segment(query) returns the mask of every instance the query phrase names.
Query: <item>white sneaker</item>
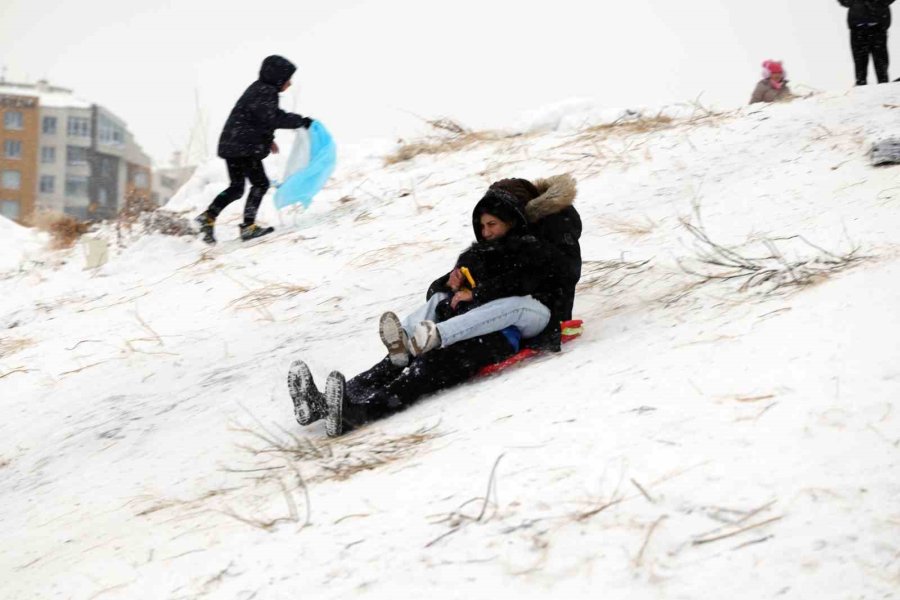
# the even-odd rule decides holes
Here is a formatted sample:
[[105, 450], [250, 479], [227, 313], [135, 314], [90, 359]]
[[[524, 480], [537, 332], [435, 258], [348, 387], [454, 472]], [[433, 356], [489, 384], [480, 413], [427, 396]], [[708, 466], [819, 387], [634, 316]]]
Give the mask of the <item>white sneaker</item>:
[[394, 365], [400, 367], [407, 367], [410, 358], [409, 339], [398, 317], [392, 312], [386, 312], [380, 317], [379, 328], [379, 333], [382, 341], [387, 349], [389, 358]]
[[442, 341], [436, 325], [433, 321], [422, 321], [416, 328], [410, 341], [410, 350], [413, 356], [417, 356], [441, 346]]

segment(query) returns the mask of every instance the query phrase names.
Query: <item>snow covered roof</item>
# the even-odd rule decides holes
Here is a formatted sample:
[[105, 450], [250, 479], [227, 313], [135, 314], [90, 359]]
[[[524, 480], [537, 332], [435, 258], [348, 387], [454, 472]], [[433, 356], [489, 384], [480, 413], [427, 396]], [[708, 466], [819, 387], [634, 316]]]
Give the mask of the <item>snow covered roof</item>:
[[70, 90], [51, 86], [46, 86], [42, 89], [35, 84], [15, 84], [7, 82], [5, 83], [0, 83], [0, 94], [16, 95], [23, 96], [38, 97], [40, 106], [44, 107], [61, 108], [91, 108], [91, 103], [74, 95]]

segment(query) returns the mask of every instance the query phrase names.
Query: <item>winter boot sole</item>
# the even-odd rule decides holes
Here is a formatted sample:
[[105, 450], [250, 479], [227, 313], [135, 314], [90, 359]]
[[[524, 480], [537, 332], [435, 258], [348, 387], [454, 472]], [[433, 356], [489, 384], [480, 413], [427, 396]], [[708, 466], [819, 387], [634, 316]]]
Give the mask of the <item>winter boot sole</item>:
[[296, 360], [291, 365], [288, 376], [288, 387], [293, 403], [296, 421], [302, 426], [306, 426], [320, 419], [322, 415], [316, 404], [319, 394], [308, 366], [302, 360]]
[[343, 421], [342, 417], [345, 392], [345, 378], [340, 372], [334, 371], [329, 374], [326, 384], [325, 391], [325, 403], [327, 413], [325, 417], [325, 423], [326, 435], [329, 437], [339, 437], [343, 432]]
[[380, 338], [387, 349], [389, 358], [394, 365], [400, 367], [405, 367], [408, 365], [410, 358], [406, 339], [407, 335], [403, 328], [399, 319], [394, 312], [386, 312], [380, 317], [379, 328]]

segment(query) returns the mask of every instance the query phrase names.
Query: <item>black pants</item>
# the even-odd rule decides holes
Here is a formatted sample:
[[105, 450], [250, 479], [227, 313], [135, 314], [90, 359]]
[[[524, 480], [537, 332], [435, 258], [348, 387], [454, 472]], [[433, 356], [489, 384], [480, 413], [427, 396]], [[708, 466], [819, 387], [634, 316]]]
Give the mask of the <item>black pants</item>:
[[506, 359], [515, 352], [503, 333], [498, 332], [463, 341], [448, 347], [433, 350], [413, 359], [407, 368], [397, 367], [387, 358], [347, 382], [343, 413], [344, 427], [348, 430], [404, 409], [421, 397], [461, 383], [475, 376], [482, 367]]
[[261, 159], [248, 157], [225, 159], [230, 180], [230, 186], [223, 191], [216, 197], [207, 210], [210, 217], [215, 218], [230, 204], [243, 196], [245, 179], [249, 179], [251, 187], [244, 209], [244, 224], [248, 225], [255, 222], [257, 212], [262, 199], [269, 187], [269, 180], [267, 176]]
[[887, 29], [879, 26], [873, 27], [863, 26], [852, 28], [850, 32], [851, 48], [855, 65], [856, 79], [856, 85], [867, 85], [867, 79], [869, 57], [871, 54], [878, 83], [887, 83], [889, 79], [888, 74], [889, 59], [887, 43]]

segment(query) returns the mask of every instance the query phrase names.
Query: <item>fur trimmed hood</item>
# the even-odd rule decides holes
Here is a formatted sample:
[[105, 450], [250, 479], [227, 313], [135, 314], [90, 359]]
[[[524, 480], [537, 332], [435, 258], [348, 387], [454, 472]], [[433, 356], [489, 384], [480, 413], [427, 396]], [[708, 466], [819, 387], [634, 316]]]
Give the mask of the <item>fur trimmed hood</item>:
[[559, 212], [573, 205], [577, 192], [576, 179], [567, 173], [533, 181], [540, 195], [527, 203], [525, 207], [525, 212], [529, 223], [534, 223], [548, 216]]

